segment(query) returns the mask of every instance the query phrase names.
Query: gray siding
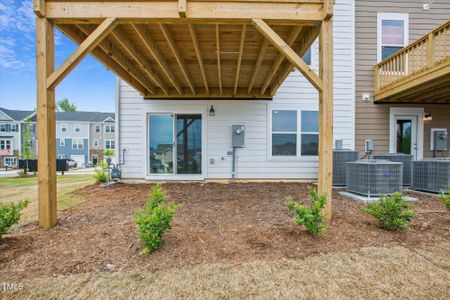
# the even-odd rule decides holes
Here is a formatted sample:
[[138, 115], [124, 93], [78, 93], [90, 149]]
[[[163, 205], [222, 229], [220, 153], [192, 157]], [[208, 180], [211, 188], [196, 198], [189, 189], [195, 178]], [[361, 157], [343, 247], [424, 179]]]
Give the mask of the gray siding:
[[377, 13], [409, 13], [409, 41], [413, 42], [448, 20], [450, 16], [450, 0], [434, 0], [429, 11], [422, 10], [423, 0], [393, 0], [389, 1], [377, 0], [355, 0], [355, 47], [356, 57], [355, 70], [356, 80], [355, 97], [356, 103], [355, 136], [356, 148], [360, 151], [364, 151], [364, 140], [370, 138], [374, 140], [376, 152], [389, 152], [389, 110], [390, 106], [401, 107], [424, 107], [425, 111], [432, 113], [433, 120], [424, 124], [424, 156], [430, 156], [429, 147], [430, 128], [446, 128], [450, 131], [450, 105], [392, 105], [380, 104], [376, 105], [371, 102], [362, 102], [361, 97], [363, 92], [373, 93], [373, 68], [377, 62]]

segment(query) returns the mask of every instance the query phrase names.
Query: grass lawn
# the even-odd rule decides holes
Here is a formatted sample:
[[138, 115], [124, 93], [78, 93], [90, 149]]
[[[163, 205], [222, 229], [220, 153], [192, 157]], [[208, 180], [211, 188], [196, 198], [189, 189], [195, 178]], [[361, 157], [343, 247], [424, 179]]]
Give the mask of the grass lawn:
[[[23, 215], [20, 222], [21, 225], [37, 220], [38, 212], [37, 191], [38, 193], [37, 180], [37, 176], [31, 176], [26, 178], [0, 178], [0, 190], [1, 192], [0, 203], [15, 203], [24, 200], [29, 200], [30, 202], [29, 206], [23, 211]], [[58, 176], [57, 179], [58, 210], [63, 210], [76, 205], [85, 201], [85, 197], [73, 191], [94, 183], [95, 181], [92, 175], [66, 175], [64, 176]]]

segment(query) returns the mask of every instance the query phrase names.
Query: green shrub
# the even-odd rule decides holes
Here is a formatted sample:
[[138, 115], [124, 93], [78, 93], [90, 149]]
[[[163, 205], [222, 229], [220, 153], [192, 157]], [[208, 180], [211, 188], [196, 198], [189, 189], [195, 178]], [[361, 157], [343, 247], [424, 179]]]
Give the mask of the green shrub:
[[145, 254], [156, 250], [162, 243], [162, 238], [165, 230], [171, 228], [173, 216], [180, 206], [169, 202], [165, 193], [161, 186], [157, 183], [152, 189], [147, 203], [145, 208], [137, 211], [135, 214], [135, 219], [137, 226], [139, 239], [147, 246], [142, 249], [141, 253]]
[[103, 183], [108, 181], [108, 167], [105, 162], [101, 161], [97, 164], [95, 171], [94, 180], [95, 178], [96, 182], [100, 182]]
[[22, 201], [16, 204], [0, 204], [0, 238], [9, 231], [12, 225], [17, 224], [21, 216], [21, 211], [27, 206], [29, 202], [27, 201]]
[[415, 214], [410, 208], [410, 205], [405, 201], [404, 196], [400, 193], [396, 193], [391, 196], [382, 196], [378, 202], [370, 203], [361, 209], [363, 211], [371, 215], [377, 219], [381, 227], [387, 230], [403, 230], [408, 228]]
[[319, 236], [325, 232], [325, 224], [324, 226], [325, 217], [323, 213], [323, 210], [326, 204], [326, 195], [319, 195], [315, 189], [311, 189], [309, 192], [309, 196], [311, 201], [311, 205], [312, 206], [308, 207], [300, 203], [289, 198], [288, 207], [289, 211], [294, 212], [294, 222], [298, 225], [302, 225], [314, 236]]
[[441, 194], [441, 198], [444, 204], [450, 212], [450, 187], [449, 185], [447, 193], [443, 193]]

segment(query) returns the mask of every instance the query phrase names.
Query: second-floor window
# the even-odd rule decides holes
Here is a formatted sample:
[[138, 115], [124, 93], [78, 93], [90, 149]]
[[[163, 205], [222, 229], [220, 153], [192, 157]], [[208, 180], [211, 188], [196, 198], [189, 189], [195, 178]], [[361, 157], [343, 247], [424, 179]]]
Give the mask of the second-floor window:
[[79, 124], [75, 124], [75, 132], [80, 132], [81, 130], [81, 125]]
[[18, 124], [13, 124], [4, 123], [0, 124], [0, 132], [17, 132], [19, 131], [18, 126]]
[[114, 150], [115, 148], [115, 141], [113, 140], [105, 140], [105, 149], [110, 149]]
[[98, 147], [98, 143], [99, 143], [98, 139], [94, 139], [94, 143], [93, 141], [94, 147]]
[[7, 139], [1, 139], [0, 142], [0, 150], [10, 150], [12, 148], [11, 144], [11, 140]]
[[77, 150], [83, 150], [84, 146], [83, 139], [73, 139], [72, 142], [72, 149]]
[[378, 47], [377, 52], [377, 58], [378, 62], [383, 60], [394, 54], [405, 47], [408, 43], [408, 14], [396, 13], [378, 13], [378, 20], [377, 29], [378, 33], [377, 40]]
[[101, 126], [99, 125], [95, 125], [95, 131], [96, 133], [100, 133], [101, 130]]
[[65, 139], [60, 139], [60, 147], [65, 147]]
[[105, 132], [108, 133], [114, 133], [115, 131], [115, 126], [113, 125], [105, 125]]
[[67, 124], [63, 123], [61, 125], [61, 132], [67, 132]]

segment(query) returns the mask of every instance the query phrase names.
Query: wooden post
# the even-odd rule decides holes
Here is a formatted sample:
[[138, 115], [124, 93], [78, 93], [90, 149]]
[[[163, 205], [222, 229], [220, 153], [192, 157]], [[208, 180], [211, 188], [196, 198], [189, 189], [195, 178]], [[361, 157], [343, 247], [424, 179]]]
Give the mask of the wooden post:
[[319, 74], [322, 81], [322, 91], [319, 91], [319, 153], [318, 188], [319, 193], [327, 196], [327, 203], [324, 212], [327, 220], [330, 220], [332, 215], [332, 180], [333, 154], [332, 150], [333, 146], [333, 45], [332, 20], [324, 20], [321, 25], [319, 41]]
[[55, 93], [54, 89], [47, 88], [47, 78], [54, 70], [54, 36], [53, 25], [45, 18], [37, 17], [36, 22], [36, 58], [37, 70], [36, 74], [37, 78], [37, 109], [38, 143], [38, 188], [39, 210], [39, 225], [44, 228], [49, 228], [57, 224], [56, 179], [56, 127], [55, 104]]

